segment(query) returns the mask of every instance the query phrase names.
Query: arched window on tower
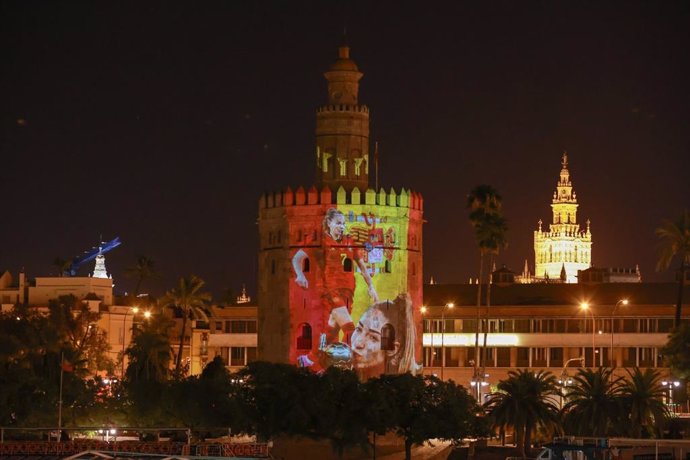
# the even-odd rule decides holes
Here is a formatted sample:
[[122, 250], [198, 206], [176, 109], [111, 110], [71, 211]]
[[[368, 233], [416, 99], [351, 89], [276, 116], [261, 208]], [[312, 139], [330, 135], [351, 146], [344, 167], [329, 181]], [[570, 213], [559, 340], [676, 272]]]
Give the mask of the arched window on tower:
[[306, 256], [303, 260], [303, 264], [302, 269], [303, 273], [306, 273], [310, 271], [310, 259], [307, 257]]
[[343, 271], [346, 272], [352, 272], [353, 270], [353, 264], [352, 259], [348, 258], [345, 258], [343, 261]]
[[381, 333], [381, 350], [390, 351], [395, 350], [395, 329], [391, 324], [387, 324], [382, 327]]
[[391, 273], [391, 261], [387, 259], [384, 262], [383, 272], [386, 273]]
[[297, 350], [311, 350], [312, 346], [312, 330], [311, 326], [307, 323], [303, 323], [299, 325], [300, 329], [300, 334], [297, 338]]
[[329, 168], [331, 173], [331, 177], [332, 179], [336, 179], [337, 177], [338, 171], [335, 164], [336, 159], [334, 158], [330, 158], [329, 161]]

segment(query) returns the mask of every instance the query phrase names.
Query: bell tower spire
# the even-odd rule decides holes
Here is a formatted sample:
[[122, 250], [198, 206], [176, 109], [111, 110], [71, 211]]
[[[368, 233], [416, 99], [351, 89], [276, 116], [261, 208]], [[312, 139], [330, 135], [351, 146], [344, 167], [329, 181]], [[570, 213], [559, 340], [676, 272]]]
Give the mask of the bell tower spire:
[[318, 186], [330, 186], [334, 191], [341, 186], [349, 192], [356, 187], [363, 192], [369, 187], [369, 109], [358, 102], [359, 81], [363, 75], [350, 57], [350, 47], [342, 44], [338, 51], [338, 58], [324, 74], [328, 84], [328, 104], [317, 109], [316, 126], [316, 150], [317, 182]]
[[591, 255], [592, 237], [588, 220], [586, 230], [582, 230], [577, 220], [578, 201], [571, 182], [568, 166], [568, 154], [564, 151], [561, 161], [561, 168], [551, 204], [553, 218], [548, 231], [542, 231], [542, 223], [540, 219], [538, 229], [534, 232], [535, 272], [536, 276], [552, 279], [560, 279], [564, 282], [572, 283], [577, 281], [577, 271], [591, 267]]

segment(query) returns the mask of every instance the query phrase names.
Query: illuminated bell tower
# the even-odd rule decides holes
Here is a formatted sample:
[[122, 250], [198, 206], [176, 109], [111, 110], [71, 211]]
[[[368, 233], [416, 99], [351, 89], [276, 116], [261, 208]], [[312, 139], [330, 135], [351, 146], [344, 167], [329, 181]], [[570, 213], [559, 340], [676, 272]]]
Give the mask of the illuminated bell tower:
[[592, 241], [590, 229], [590, 220], [586, 221], [586, 230], [581, 230], [577, 220], [577, 210], [578, 206], [576, 194], [573, 189], [568, 168], [568, 155], [564, 152], [562, 159], [562, 166], [558, 183], [552, 199], [552, 222], [549, 226], [549, 232], [542, 231], [542, 220], [538, 221], [538, 228], [534, 233], [535, 269], [535, 277], [539, 280], [546, 280], [557, 281], [562, 279], [565, 272], [564, 282], [571, 283], [577, 283], [577, 271], [586, 269], [591, 266], [591, 251]]
[[324, 74], [328, 84], [328, 104], [318, 108], [316, 116], [316, 151], [317, 187], [328, 186], [334, 190], [341, 186], [347, 191], [352, 191], [355, 186], [361, 191], [367, 190], [369, 171], [369, 109], [364, 105], [358, 105], [359, 81], [363, 75], [349, 55], [349, 46], [340, 46], [339, 57]]

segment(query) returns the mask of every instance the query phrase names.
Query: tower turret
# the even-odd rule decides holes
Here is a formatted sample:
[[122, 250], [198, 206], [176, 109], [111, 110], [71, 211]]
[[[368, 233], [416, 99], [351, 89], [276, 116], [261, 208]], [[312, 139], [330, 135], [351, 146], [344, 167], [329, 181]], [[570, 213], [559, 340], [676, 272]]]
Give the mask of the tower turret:
[[319, 187], [326, 185], [336, 191], [340, 185], [349, 192], [356, 186], [362, 192], [368, 188], [369, 162], [369, 111], [366, 106], [358, 104], [359, 81], [363, 75], [350, 57], [348, 46], [340, 46], [338, 59], [324, 74], [328, 84], [328, 104], [318, 109], [316, 119], [316, 149], [317, 183]]

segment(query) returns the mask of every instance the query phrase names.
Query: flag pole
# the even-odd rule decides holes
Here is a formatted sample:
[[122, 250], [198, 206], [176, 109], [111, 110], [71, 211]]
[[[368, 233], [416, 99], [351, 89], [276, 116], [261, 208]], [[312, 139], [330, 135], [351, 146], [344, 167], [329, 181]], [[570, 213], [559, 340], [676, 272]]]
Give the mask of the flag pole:
[[59, 394], [58, 409], [58, 441], [62, 440], [62, 435], [61, 431], [62, 425], [62, 418], [63, 396], [63, 388], [64, 366], [64, 350], [61, 353], [60, 378]]

